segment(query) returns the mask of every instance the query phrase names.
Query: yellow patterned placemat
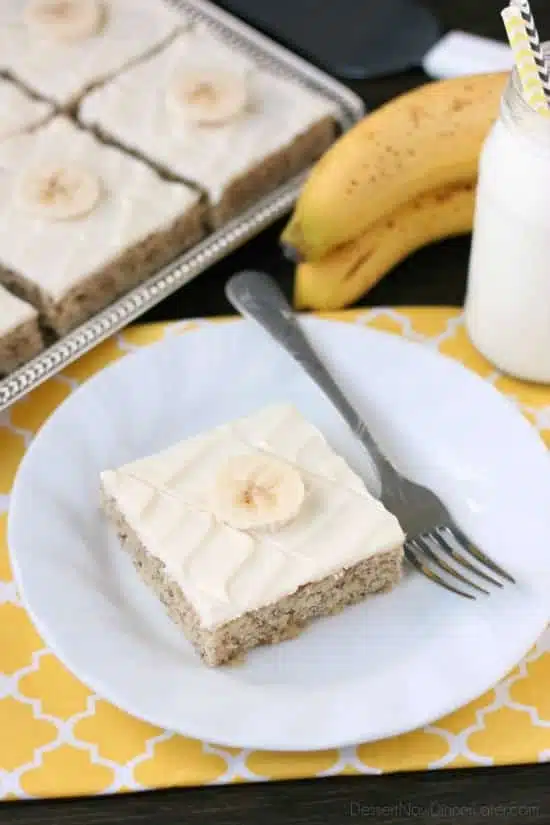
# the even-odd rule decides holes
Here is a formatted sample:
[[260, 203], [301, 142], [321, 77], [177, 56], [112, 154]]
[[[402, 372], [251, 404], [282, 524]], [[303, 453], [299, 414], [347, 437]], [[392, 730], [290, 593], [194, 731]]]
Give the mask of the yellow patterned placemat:
[[[132, 718], [90, 691], [62, 666], [40, 638], [21, 605], [11, 575], [6, 542], [6, 529], [10, 490], [17, 467], [29, 443], [47, 417], [82, 382], [110, 362], [167, 335], [189, 334], [212, 321], [134, 327], [106, 342], [0, 416], [0, 799], [67, 796], [120, 792], [152, 788], [341, 775], [532, 762], [550, 760], [550, 629], [523, 661], [505, 680], [469, 706], [416, 732], [378, 743], [316, 753], [271, 753], [221, 747], [175, 735]], [[550, 445], [550, 390], [516, 382], [501, 376], [473, 350], [466, 337], [460, 314], [453, 309], [386, 309], [341, 313], [329, 317], [378, 328], [421, 342], [461, 361], [512, 398]]]

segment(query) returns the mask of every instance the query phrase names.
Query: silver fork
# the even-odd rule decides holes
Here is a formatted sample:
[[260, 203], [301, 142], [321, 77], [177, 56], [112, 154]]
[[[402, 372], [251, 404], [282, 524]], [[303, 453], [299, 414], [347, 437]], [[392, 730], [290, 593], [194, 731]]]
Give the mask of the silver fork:
[[[306, 372], [333, 404], [374, 461], [381, 483], [381, 500], [385, 507], [397, 517], [406, 535], [405, 555], [410, 564], [435, 583], [456, 594], [474, 600], [477, 594], [489, 595], [489, 591], [483, 584], [501, 588], [504, 580], [515, 585], [514, 577], [475, 547], [455, 521], [441, 500], [430, 490], [406, 478], [397, 471], [385, 456], [369, 432], [365, 423], [351, 404], [314, 351], [301, 328], [295, 315], [276, 283], [264, 273], [246, 271], [233, 276], [226, 285], [226, 297], [242, 315], [256, 321]], [[453, 581], [466, 585], [468, 589], [457, 588]]]

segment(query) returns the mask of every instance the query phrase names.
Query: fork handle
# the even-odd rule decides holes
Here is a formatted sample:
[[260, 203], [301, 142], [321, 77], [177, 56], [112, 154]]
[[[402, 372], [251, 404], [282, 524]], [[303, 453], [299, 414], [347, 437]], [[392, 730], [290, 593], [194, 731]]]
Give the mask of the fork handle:
[[374, 461], [384, 487], [384, 479], [391, 474], [395, 475], [395, 469], [385, 457], [369, 432], [364, 422], [318, 357], [303, 332], [294, 313], [282, 292], [273, 280], [264, 273], [252, 271], [243, 271], [230, 279], [226, 286], [226, 294], [229, 301], [242, 315], [255, 321], [300, 365], [332, 403], [354, 433], [365, 447]]

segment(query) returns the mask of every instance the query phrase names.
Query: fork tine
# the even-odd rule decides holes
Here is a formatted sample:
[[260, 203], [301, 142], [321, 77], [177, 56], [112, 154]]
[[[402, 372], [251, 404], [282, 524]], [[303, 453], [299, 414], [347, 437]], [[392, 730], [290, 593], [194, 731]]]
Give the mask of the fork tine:
[[452, 543], [446, 535], [442, 531], [449, 528], [437, 528], [434, 532], [437, 536], [438, 541], [455, 561], [482, 579], [500, 588], [503, 587], [502, 583], [490, 576], [463, 556]]
[[466, 598], [473, 600], [476, 598], [474, 595], [460, 590], [447, 583], [433, 571], [419, 560], [413, 551], [410, 546], [410, 542], [407, 542], [404, 550], [407, 560], [421, 573], [435, 583], [449, 591]]
[[490, 595], [488, 590], [473, 582], [466, 577], [440, 557], [437, 554], [430, 546], [427, 539], [430, 538], [441, 547], [441, 546], [432, 533], [428, 536], [418, 537], [414, 540], [416, 548], [417, 545], [425, 555], [437, 566], [443, 570], [451, 577], [456, 579], [478, 591], [486, 595]]
[[480, 550], [475, 546], [460, 528], [453, 524], [452, 527], [441, 528], [449, 532], [462, 547], [467, 552], [495, 573], [501, 576], [512, 584], [516, 584], [515, 579], [506, 571], [496, 563], [489, 558]]

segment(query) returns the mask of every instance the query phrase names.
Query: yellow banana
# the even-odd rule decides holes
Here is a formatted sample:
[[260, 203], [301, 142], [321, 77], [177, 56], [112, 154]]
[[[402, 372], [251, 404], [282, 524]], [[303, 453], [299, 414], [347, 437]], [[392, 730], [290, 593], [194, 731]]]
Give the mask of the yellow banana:
[[298, 260], [318, 260], [337, 247], [356, 238], [379, 219], [389, 215], [402, 205], [423, 193], [446, 185], [472, 180], [477, 174], [478, 157], [484, 140], [496, 118], [507, 73], [493, 73], [432, 82], [395, 99], [366, 117], [337, 141], [314, 167], [297, 201], [293, 215], [282, 236], [282, 242], [296, 254]]
[[296, 308], [329, 311], [345, 308], [358, 300], [386, 274], [411, 253], [432, 242], [449, 237], [468, 233], [472, 229], [475, 200], [475, 180], [441, 187], [420, 195], [377, 222], [359, 237], [338, 248], [318, 261], [301, 263], [296, 270], [294, 301]]

